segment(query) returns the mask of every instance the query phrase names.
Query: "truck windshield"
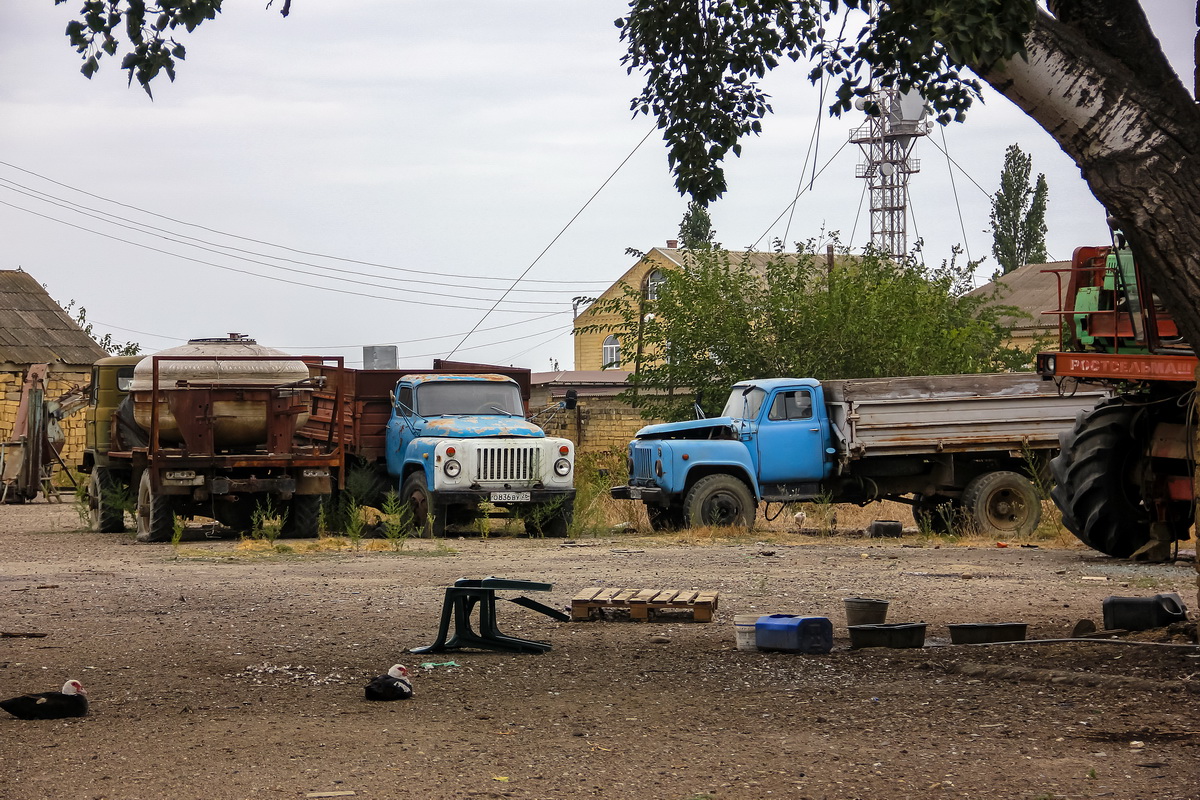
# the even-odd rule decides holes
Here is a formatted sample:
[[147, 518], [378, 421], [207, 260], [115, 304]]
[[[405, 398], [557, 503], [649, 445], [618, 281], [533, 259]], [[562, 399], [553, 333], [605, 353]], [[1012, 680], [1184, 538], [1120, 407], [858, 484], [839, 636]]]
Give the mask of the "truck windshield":
[[419, 386], [416, 393], [416, 413], [425, 417], [448, 415], [475, 414], [523, 416], [522, 405], [518, 387], [514, 384], [492, 381], [467, 382], [463, 381], [444, 381], [427, 383]]
[[747, 387], [734, 387], [726, 403], [721, 415], [726, 417], [748, 419], [755, 419], [766, 395], [765, 391], [757, 387], [751, 387], [747, 393]]

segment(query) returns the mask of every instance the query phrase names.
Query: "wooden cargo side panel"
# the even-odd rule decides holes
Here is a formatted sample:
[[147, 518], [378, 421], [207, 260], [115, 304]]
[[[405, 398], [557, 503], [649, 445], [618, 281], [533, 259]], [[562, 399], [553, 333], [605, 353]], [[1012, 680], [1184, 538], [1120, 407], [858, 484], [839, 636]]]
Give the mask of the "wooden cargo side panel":
[[867, 455], [896, 455], [949, 452], [1014, 451], [1058, 447], [1058, 434], [1071, 428], [1078, 412], [1092, 408], [1104, 395], [1095, 391], [1059, 395], [1054, 385], [1034, 374], [1014, 373], [1009, 374], [853, 379], [823, 382], [830, 411], [837, 426], [849, 434], [854, 451]]

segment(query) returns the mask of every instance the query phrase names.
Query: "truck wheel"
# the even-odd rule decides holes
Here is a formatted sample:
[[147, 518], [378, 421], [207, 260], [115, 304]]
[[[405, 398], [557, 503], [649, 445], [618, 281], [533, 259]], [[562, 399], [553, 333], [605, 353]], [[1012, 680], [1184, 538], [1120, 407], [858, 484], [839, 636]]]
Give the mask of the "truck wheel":
[[425, 482], [424, 474], [418, 471], [409, 476], [405, 481], [401, 490], [401, 500], [409, 509], [415, 528], [427, 537], [439, 538], [444, 536], [446, 531], [447, 509], [433, 502]]
[[549, 538], [564, 538], [568, 536], [569, 529], [573, 516], [573, 498], [572, 500], [552, 501], [544, 506], [548, 509], [543, 517], [535, 511], [535, 516], [526, 518], [525, 523], [526, 533], [531, 536], [543, 536]]
[[682, 507], [674, 505], [668, 507], [646, 504], [646, 510], [651, 529], [657, 532], [669, 532], [684, 528], [684, 511]]
[[1062, 524], [1088, 546], [1113, 557], [1127, 558], [1150, 540], [1150, 514], [1143, 504], [1140, 487], [1133, 479], [1142, 456], [1142, 444], [1135, 431], [1138, 409], [1118, 401], [1105, 403], [1079, 415], [1072, 430], [1060, 435], [1060, 454], [1050, 463], [1056, 485], [1051, 494], [1062, 513]]
[[915, 499], [912, 508], [912, 514], [918, 529], [936, 534], [950, 534], [954, 532], [955, 523], [959, 520], [961, 512], [961, 503], [957, 498], [953, 498], [943, 495], [932, 495], [928, 496], [918, 495]]
[[281, 532], [287, 538], [315, 538], [319, 536], [320, 530], [320, 516], [326, 495], [294, 495], [289, 504], [287, 514]]
[[684, 505], [688, 527], [701, 527], [705, 526], [722, 527], [738, 526], [753, 529], [757, 505], [747, 485], [739, 479], [728, 475], [717, 474], [707, 476], [699, 480], [688, 493]]
[[113, 533], [125, 531], [124, 510], [121, 502], [124, 486], [106, 467], [94, 467], [89, 479], [88, 488], [88, 502], [90, 529], [96, 532]]
[[142, 474], [139, 484], [137, 504], [137, 532], [136, 541], [141, 542], [166, 542], [172, 540], [174, 533], [174, 514], [171, 497], [163, 495], [155, 495], [152, 490], [149, 471], [145, 470]]
[[1041, 518], [1040, 498], [1033, 484], [1022, 475], [1011, 471], [995, 471], [980, 475], [970, 481], [964, 489], [962, 500], [963, 509], [979, 532], [987, 535], [1028, 536], [1036, 530]]

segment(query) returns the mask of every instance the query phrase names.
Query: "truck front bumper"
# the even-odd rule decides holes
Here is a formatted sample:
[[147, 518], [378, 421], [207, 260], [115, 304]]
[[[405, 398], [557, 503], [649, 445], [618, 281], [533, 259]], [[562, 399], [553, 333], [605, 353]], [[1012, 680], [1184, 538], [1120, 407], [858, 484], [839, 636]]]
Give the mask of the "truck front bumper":
[[[435, 503], [442, 506], [459, 505], [475, 505], [485, 502], [491, 502], [498, 505], [509, 506], [534, 505], [560, 500], [573, 501], [576, 494], [576, 489], [519, 489], [504, 490], [504, 492], [480, 489], [481, 490], [456, 490], [452, 491], [438, 490], [430, 494]], [[528, 494], [528, 499], [513, 500], [493, 499], [501, 494], [522, 496]]]
[[667, 493], [660, 487], [627, 486], [612, 487], [610, 491], [611, 496], [615, 499], [641, 500], [648, 504], [655, 505], [667, 505]]

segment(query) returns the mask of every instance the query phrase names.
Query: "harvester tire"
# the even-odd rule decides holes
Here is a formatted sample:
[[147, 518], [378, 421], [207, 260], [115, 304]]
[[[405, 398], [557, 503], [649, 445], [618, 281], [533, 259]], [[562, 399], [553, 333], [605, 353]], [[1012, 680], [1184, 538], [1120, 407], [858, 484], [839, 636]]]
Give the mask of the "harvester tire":
[[137, 504], [137, 532], [136, 541], [141, 542], [170, 542], [174, 535], [175, 516], [171, 497], [153, 493], [149, 471], [143, 471], [139, 484]]
[[1138, 408], [1117, 401], [1104, 403], [1091, 410], [1079, 413], [1072, 431], [1060, 434], [1060, 453], [1050, 464], [1056, 485], [1051, 495], [1061, 511], [1064, 526], [1090, 547], [1113, 557], [1127, 558], [1150, 540], [1150, 515], [1142, 500], [1140, 488], [1131, 478], [1142, 455], [1142, 443], [1136, 434]]
[[108, 468], [98, 466], [93, 468], [87, 487], [90, 530], [95, 532], [110, 533], [119, 533], [125, 531], [124, 508], [120, 501], [122, 495], [128, 496], [121, 483]]

